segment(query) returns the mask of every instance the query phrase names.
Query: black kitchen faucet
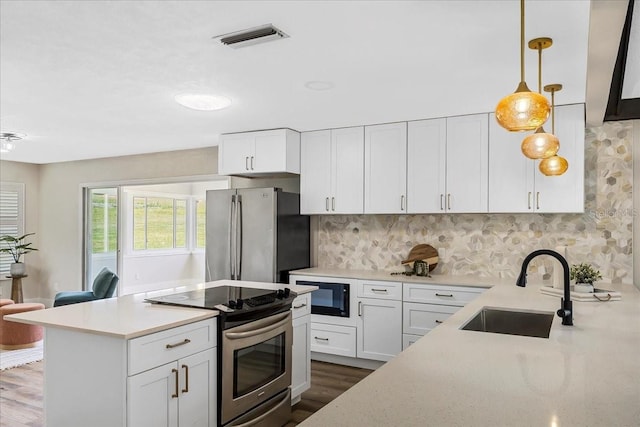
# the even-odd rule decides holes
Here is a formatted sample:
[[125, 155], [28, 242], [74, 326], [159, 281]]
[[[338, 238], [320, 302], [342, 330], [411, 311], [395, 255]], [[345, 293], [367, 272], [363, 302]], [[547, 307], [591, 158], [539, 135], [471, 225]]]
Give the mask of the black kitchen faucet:
[[560, 254], [552, 250], [545, 249], [541, 249], [533, 252], [526, 256], [522, 265], [520, 274], [516, 281], [516, 285], [522, 287], [526, 286], [527, 267], [532, 259], [540, 255], [549, 255], [557, 259], [562, 265], [564, 272], [564, 298], [561, 299], [561, 308], [557, 311], [557, 315], [562, 318], [562, 325], [573, 325], [572, 301], [570, 299], [570, 279], [569, 266], [565, 258]]

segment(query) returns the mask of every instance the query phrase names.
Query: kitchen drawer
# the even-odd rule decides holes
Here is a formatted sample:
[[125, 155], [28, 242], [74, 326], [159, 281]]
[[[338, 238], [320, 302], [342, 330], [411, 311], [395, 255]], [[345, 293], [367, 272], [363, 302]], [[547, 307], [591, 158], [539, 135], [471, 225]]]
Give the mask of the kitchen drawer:
[[201, 351], [216, 346], [216, 318], [196, 322], [129, 340], [128, 345], [128, 375], [133, 375], [146, 370], [165, 364]]
[[424, 335], [444, 321], [462, 307], [430, 304], [407, 303], [406, 301], [403, 305], [403, 334]]
[[398, 282], [376, 281], [359, 280], [357, 284], [357, 296], [361, 297], [383, 299], [398, 300], [402, 300], [402, 283]]
[[402, 350], [404, 351], [406, 349], [422, 337], [420, 335], [404, 334], [403, 334]]
[[311, 293], [307, 293], [298, 296], [293, 300], [292, 307], [292, 318], [295, 319], [302, 316], [311, 314]]
[[311, 323], [311, 351], [316, 352], [332, 354], [351, 357], [356, 357], [356, 327]]
[[473, 300], [482, 293], [485, 289], [481, 288], [462, 287], [452, 286], [432, 285], [409, 283], [403, 283], [403, 301], [408, 302], [439, 304], [462, 306]]

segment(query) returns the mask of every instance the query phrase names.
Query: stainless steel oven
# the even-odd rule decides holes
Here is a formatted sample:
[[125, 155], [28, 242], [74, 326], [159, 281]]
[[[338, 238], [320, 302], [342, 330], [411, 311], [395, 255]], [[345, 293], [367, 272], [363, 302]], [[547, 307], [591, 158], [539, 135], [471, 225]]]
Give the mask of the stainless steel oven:
[[291, 313], [287, 311], [234, 327], [222, 331], [221, 380], [221, 424], [225, 426], [282, 426], [290, 420], [291, 353], [293, 336]]

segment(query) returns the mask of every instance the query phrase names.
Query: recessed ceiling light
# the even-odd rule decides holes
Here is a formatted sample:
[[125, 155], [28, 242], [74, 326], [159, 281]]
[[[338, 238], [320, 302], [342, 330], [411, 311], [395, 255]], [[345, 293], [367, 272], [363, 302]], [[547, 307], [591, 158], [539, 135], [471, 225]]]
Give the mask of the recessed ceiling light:
[[308, 89], [319, 91], [329, 90], [334, 88], [334, 83], [327, 81], [307, 81], [304, 86]]
[[223, 109], [229, 107], [232, 103], [231, 99], [224, 96], [217, 95], [190, 93], [182, 93], [175, 96], [175, 101], [180, 104], [188, 108], [203, 111], [211, 111]]

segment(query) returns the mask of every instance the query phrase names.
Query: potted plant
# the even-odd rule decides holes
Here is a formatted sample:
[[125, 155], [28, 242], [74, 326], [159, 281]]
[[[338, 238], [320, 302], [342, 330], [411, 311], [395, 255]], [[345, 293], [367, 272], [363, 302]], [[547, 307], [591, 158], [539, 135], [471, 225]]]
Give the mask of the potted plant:
[[28, 243], [24, 240], [29, 236], [36, 234], [34, 233], [29, 233], [19, 237], [15, 237], [10, 235], [4, 235], [0, 237], [0, 246], [0, 253], [9, 253], [15, 262], [10, 265], [10, 272], [11, 276], [24, 276], [26, 272], [25, 264], [20, 261], [23, 255], [33, 251], [37, 251], [38, 249], [31, 247], [32, 243]]
[[575, 281], [574, 290], [577, 292], [593, 292], [594, 290], [593, 283], [602, 278], [601, 273], [590, 265], [585, 263], [574, 265], [572, 265], [570, 269], [570, 279]]

